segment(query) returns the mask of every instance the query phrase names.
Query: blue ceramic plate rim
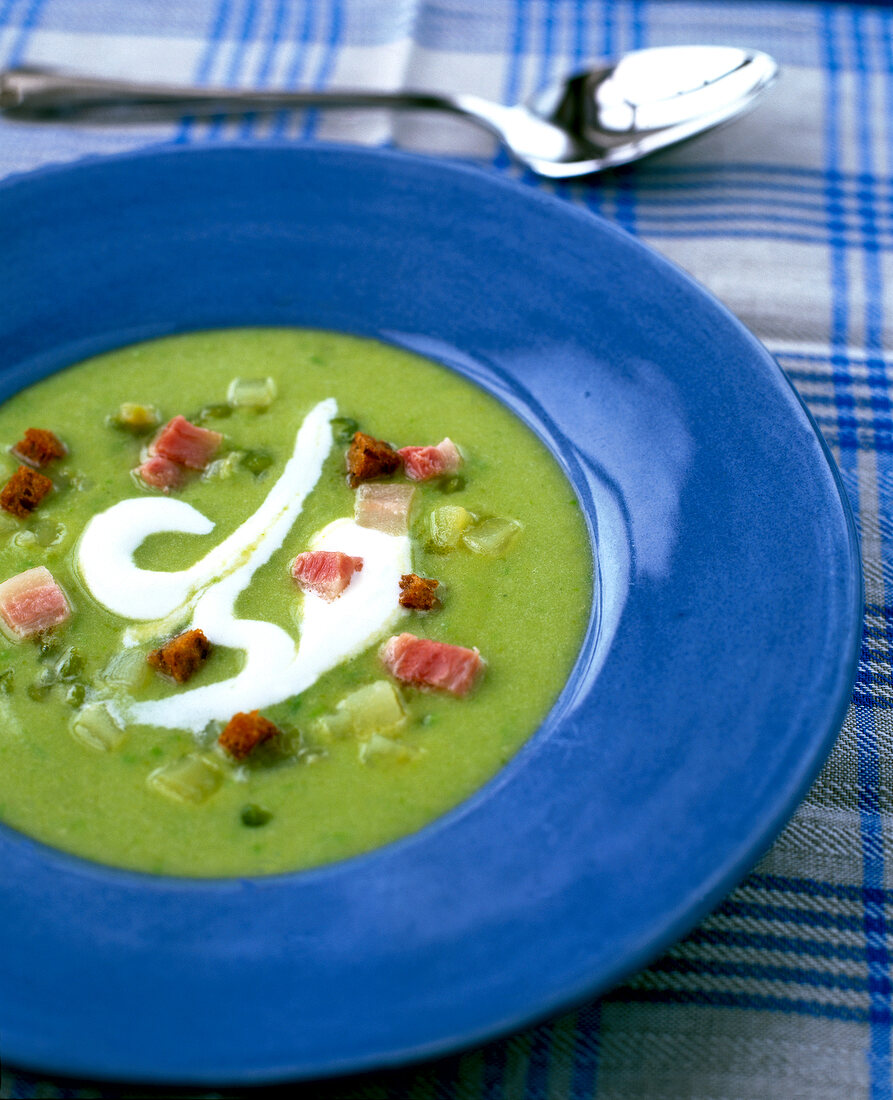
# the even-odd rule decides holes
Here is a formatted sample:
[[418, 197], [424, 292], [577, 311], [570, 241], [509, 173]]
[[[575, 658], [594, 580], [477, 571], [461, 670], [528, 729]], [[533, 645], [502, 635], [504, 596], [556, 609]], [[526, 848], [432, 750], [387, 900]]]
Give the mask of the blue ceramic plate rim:
[[[480, 831], [529, 806], [562, 772], [564, 757], [591, 751], [579, 714], [620, 730], [598, 693], [615, 675], [610, 651], [602, 677], [587, 681], [586, 668], [598, 646], [599, 624], [595, 615], [576, 672], [543, 728], [486, 788], [420, 833], [355, 860], [296, 875], [214, 881], [164, 879], [102, 867], [47, 848], [4, 827], [0, 831], [3, 873], [0, 929], [8, 946], [0, 972], [0, 1035], [10, 1062], [55, 1073], [172, 1083], [257, 1083], [365, 1070], [441, 1054], [503, 1034], [607, 989], [692, 927], [752, 866], [803, 797], [839, 731], [854, 681], [863, 610], [856, 528], [834, 463], [805, 407], [771, 357], [727, 311], [678, 269], [619, 230], [576, 206], [473, 168], [378, 149], [233, 145], [198, 149], [161, 148], [42, 170], [0, 185], [0, 208], [17, 228], [6, 251], [26, 266], [31, 232], [74, 233], [58, 252], [72, 261], [79, 220], [100, 225], [110, 216], [100, 201], [129, 184], [136, 208], [156, 215], [223, 173], [231, 192], [208, 201], [206, 238], [196, 243], [181, 224], [177, 247], [214, 258], [222, 225], [266, 248], [265, 231], [300, 213], [301, 202], [327, 213], [331, 232], [355, 204], [357, 233], [375, 212], [405, 228], [435, 194], [447, 193], [456, 219], [438, 223], [438, 247], [475, 248], [478, 261], [501, 247], [486, 227], [495, 210], [544, 242], [560, 231], [595, 248], [601, 267], [586, 264], [582, 249], [566, 257], [573, 279], [612, 298], [608, 275], [638, 283], [644, 269], [658, 284], [658, 297], [684, 300], [693, 326], [717, 331], [776, 403], [764, 419], [785, 430], [819, 483], [814, 490], [788, 484], [792, 496], [822, 492], [821, 522], [832, 527], [824, 565], [837, 571], [830, 580], [837, 649], [816, 654], [809, 681], [826, 685], [815, 704], [786, 702], [798, 727], [811, 730], [781, 763], [781, 783], [755, 797], [752, 820], [680, 854], [697, 869], [658, 891], [647, 912], [606, 957], [592, 946], [611, 920], [599, 907], [597, 855], [557, 842], [542, 816], [518, 840], [505, 836], [498, 845]], [[458, 342], [432, 344], [435, 356], [489, 388], [518, 410], [556, 451], [593, 524], [591, 487], [577, 424], [547, 408], [536, 375]], [[81, 329], [70, 317], [47, 335], [12, 334], [10, 366], [0, 378], [3, 398], [29, 380], [108, 347], [213, 322], [204, 302], [194, 323], [163, 313], [170, 301], [148, 307], [146, 320]], [[392, 318], [384, 308], [374, 321], [319, 323], [424, 349], [429, 333]], [[258, 1025], [241, 1027], [239, 1045], [205, 1018], [247, 1003], [261, 1010]], [[0, 308], [11, 331], [38, 279], [59, 278], [34, 257], [31, 287], [26, 277]], [[261, 212], [250, 231], [232, 227], [233, 208], [245, 216], [258, 172], [277, 214]], [[232, 323], [309, 323], [289, 300]], [[561, 864], [536, 899], [529, 872], [538, 860]], [[554, 802], [559, 827], [578, 828], [564, 802], [579, 793], [565, 788]], [[643, 599], [632, 585], [613, 651], [626, 645], [622, 630]], [[129, 1015], [134, 1034], [103, 1035], [103, 1027]], [[572, 295], [540, 271], [532, 282]], [[733, 386], [720, 378], [713, 414]], [[672, 574], [655, 592], [683, 587]], [[314, 907], [327, 918], [324, 927], [305, 914]], [[631, 534], [634, 563], [645, 554]], [[483, 884], [472, 863], [495, 876]], [[612, 852], [614, 870], [632, 863]], [[412, 243], [423, 251], [427, 226]], [[590, 813], [579, 797], [572, 812]], [[631, 333], [633, 349], [648, 336]], [[291, 199], [286, 182], [300, 180]]]

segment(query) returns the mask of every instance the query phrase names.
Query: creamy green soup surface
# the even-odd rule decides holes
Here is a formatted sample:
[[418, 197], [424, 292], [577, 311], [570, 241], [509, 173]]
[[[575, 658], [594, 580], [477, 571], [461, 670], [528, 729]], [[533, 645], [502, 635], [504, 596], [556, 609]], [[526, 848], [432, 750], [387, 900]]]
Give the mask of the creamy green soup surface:
[[[48, 569], [71, 603], [72, 617], [52, 630], [19, 641], [0, 636], [0, 820], [48, 844], [103, 863], [160, 874], [199, 876], [262, 874], [302, 869], [359, 854], [417, 830], [474, 792], [496, 772], [537, 728], [563, 686], [580, 647], [592, 600], [592, 552], [577, 498], [552, 456], [535, 435], [497, 400], [439, 364], [375, 341], [310, 330], [240, 329], [187, 334], [127, 347], [62, 371], [14, 396], [0, 410], [0, 476], [6, 482], [20, 463], [11, 450], [29, 427], [53, 431], [68, 452], [43, 470], [54, 488], [25, 519], [0, 512], [0, 581], [41, 565]], [[229, 715], [206, 716], [195, 700], [214, 699], [246, 666], [246, 650], [217, 644], [189, 682], [179, 684], [151, 669], [146, 655], [188, 627], [197, 596], [173, 613], [133, 619], [109, 608], [86, 581], [81, 552], [90, 523], [124, 500], [180, 500], [209, 521], [203, 534], [158, 529], [140, 541], [129, 562], [139, 569], [174, 574], [204, 559], [256, 514], [284, 477], [299, 431], [313, 412], [332, 427], [319, 472], [278, 547], [254, 570], [232, 604], [236, 619], [272, 624], [299, 654], [307, 596], [292, 577], [291, 564], [334, 519], [353, 518], [356, 489], [347, 482], [344, 454], [355, 429], [400, 447], [454, 441], [463, 456], [459, 472], [415, 484], [408, 543], [412, 573], [437, 580], [439, 605], [428, 611], [397, 609], [383, 632], [293, 694], [277, 671], [251, 673], [275, 697], [259, 711], [282, 732], [243, 760], [233, 760], [217, 743]], [[479, 650], [486, 666], [467, 696], [422, 689], [396, 680], [381, 661], [382, 642], [403, 633]], [[153, 439], [152, 409], [160, 427], [177, 415], [224, 435], [213, 461], [168, 493], [144, 486], [134, 474]], [[412, 485], [402, 470], [379, 481]], [[143, 426], [131, 405], [150, 411]]]

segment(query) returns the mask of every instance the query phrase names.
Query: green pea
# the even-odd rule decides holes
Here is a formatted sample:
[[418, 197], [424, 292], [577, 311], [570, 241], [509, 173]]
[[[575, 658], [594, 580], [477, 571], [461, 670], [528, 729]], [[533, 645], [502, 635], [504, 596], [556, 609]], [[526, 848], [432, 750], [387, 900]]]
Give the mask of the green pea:
[[464, 477], [460, 475], [454, 475], [442, 480], [439, 484], [440, 491], [447, 494], [451, 494], [465, 489], [466, 485], [466, 481]]
[[258, 451], [247, 451], [241, 459], [241, 466], [256, 476], [262, 473], [270, 467], [273, 463], [274, 459], [268, 452]]
[[252, 828], [261, 827], [267, 824], [272, 818], [273, 814], [269, 811], [254, 803], [250, 803], [243, 807], [241, 811], [240, 818], [243, 825]]
[[350, 442], [357, 431], [359, 427], [358, 422], [354, 419], [347, 417], [337, 417], [332, 419], [331, 424], [333, 429], [336, 442], [344, 444]]

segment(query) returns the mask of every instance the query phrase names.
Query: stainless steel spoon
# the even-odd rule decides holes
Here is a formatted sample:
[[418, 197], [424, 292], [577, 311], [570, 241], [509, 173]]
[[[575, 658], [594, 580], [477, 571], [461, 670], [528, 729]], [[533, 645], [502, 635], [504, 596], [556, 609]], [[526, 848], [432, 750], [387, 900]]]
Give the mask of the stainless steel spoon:
[[418, 92], [318, 91], [277, 91], [186, 87], [95, 78], [38, 67], [15, 68], [0, 73], [0, 108], [8, 116], [33, 120], [85, 118], [121, 122], [195, 115], [228, 115], [310, 107], [393, 108], [433, 110], [461, 115], [488, 128], [520, 163], [550, 179], [582, 176], [625, 164], [694, 136], [731, 119], [750, 108], [775, 79], [779, 67], [764, 53], [732, 47], [698, 46], [642, 49], [573, 75], [540, 91], [524, 105], [504, 106], [473, 95]]

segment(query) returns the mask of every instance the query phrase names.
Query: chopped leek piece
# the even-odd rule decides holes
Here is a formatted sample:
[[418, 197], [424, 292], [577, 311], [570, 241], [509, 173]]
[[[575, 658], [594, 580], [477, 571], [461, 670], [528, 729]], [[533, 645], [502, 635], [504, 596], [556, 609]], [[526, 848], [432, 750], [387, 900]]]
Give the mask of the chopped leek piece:
[[361, 762], [367, 763], [377, 758], [389, 758], [397, 761], [404, 762], [416, 759], [420, 754], [420, 750], [378, 733], [373, 733], [370, 737], [360, 742], [358, 750], [358, 755]]
[[272, 377], [258, 379], [251, 379], [235, 378], [230, 382], [227, 393], [227, 400], [230, 406], [241, 408], [266, 409], [271, 405], [276, 396], [276, 384]]
[[14, 689], [14, 670], [10, 668], [0, 673], [0, 693], [7, 694], [11, 694]]
[[159, 793], [175, 801], [198, 804], [210, 797], [222, 785], [223, 773], [221, 766], [209, 756], [198, 753], [190, 753], [155, 770], [148, 777], [147, 782], [150, 787]]
[[323, 735], [336, 736], [353, 735], [363, 737], [382, 730], [392, 729], [404, 721], [405, 715], [400, 698], [393, 684], [385, 680], [379, 680], [355, 690], [339, 701], [334, 713], [323, 717], [318, 724]]
[[234, 450], [223, 457], [212, 461], [205, 470], [203, 475], [204, 479], [225, 479], [233, 476], [246, 456], [246, 451]]
[[100, 703], [83, 706], [71, 721], [70, 730], [75, 739], [90, 748], [101, 751], [114, 751], [124, 742], [125, 734], [104, 705]]
[[432, 510], [427, 521], [428, 529], [426, 543], [427, 549], [444, 552], [457, 548], [465, 532], [472, 527], [475, 518], [471, 512], [459, 505], [443, 505]]
[[64, 525], [48, 519], [43, 519], [34, 524], [33, 533], [37, 544], [44, 548], [48, 548], [61, 542], [66, 533], [66, 529]]
[[462, 541], [466, 547], [474, 553], [494, 557], [501, 557], [510, 549], [521, 530], [521, 524], [514, 520], [497, 517], [490, 517], [475, 525], [471, 530], [464, 533]]
[[106, 665], [99, 673], [99, 678], [106, 683], [126, 688], [132, 690], [145, 686], [151, 678], [153, 672], [148, 664], [144, 651], [134, 648], [124, 649], [113, 655]]

